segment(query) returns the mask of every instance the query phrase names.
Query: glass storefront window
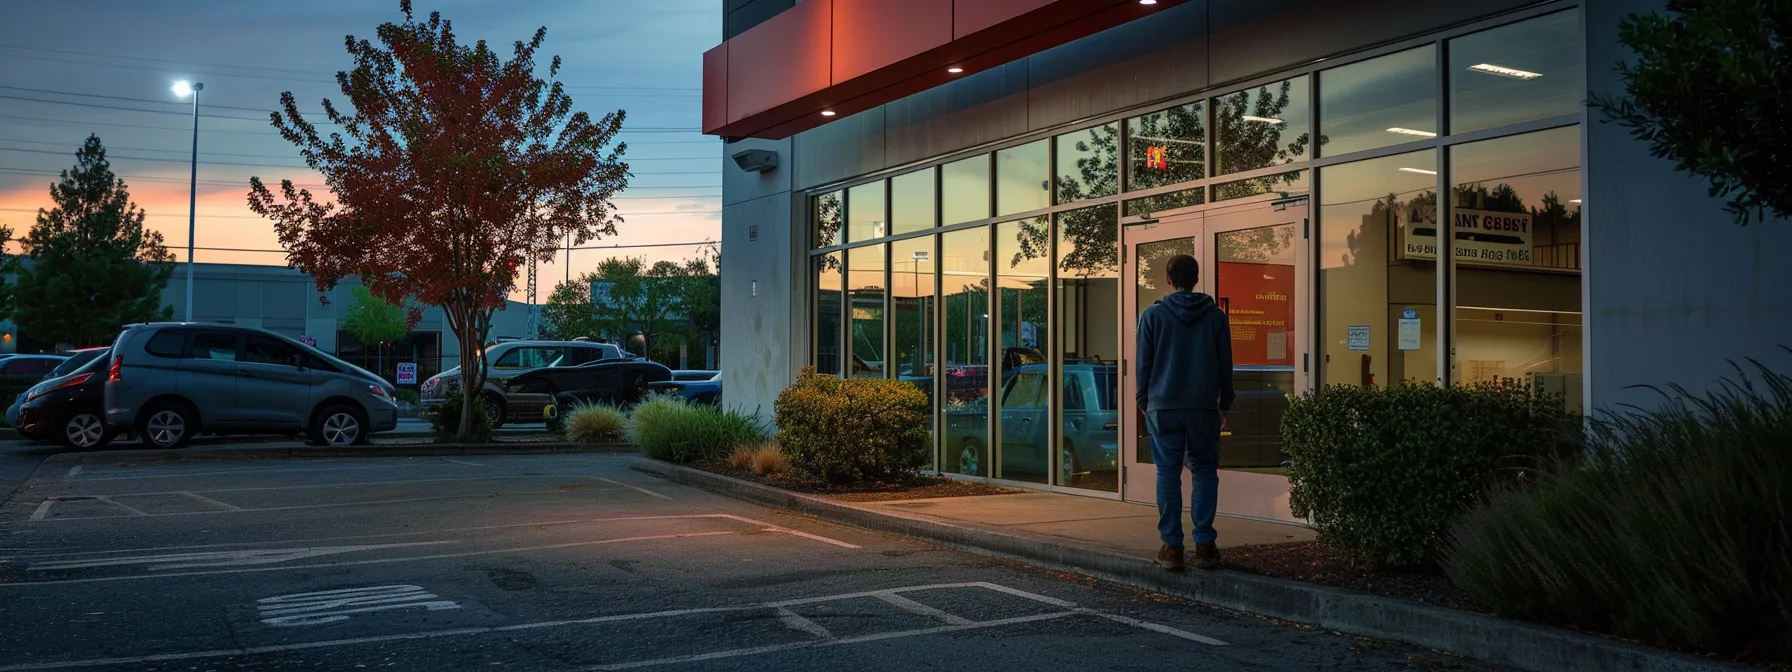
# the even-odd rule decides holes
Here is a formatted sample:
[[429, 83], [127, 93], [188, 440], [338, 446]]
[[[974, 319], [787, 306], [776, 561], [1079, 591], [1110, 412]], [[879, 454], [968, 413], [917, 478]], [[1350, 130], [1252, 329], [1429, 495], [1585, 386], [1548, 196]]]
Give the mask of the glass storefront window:
[[877, 181], [849, 188], [847, 196], [847, 242], [856, 242], [881, 238], [889, 235], [885, 209], [885, 181]]
[[836, 191], [816, 196], [813, 200], [812, 220], [814, 228], [811, 234], [812, 245], [816, 248], [824, 248], [844, 242], [841, 237], [844, 220], [844, 209], [843, 192]]
[[1220, 467], [1278, 467], [1284, 459], [1280, 430], [1289, 395], [1295, 393], [1296, 297], [1305, 291], [1296, 283], [1295, 225], [1291, 223], [1215, 233], [1213, 295], [1229, 319], [1237, 397], [1229, 417], [1229, 433], [1221, 439]]
[[1437, 70], [1435, 45], [1428, 45], [1320, 72], [1320, 113], [1321, 155], [1330, 156], [1394, 145], [1437, 136]]
[[939, 462], [941, 472], [987, 477], [991, 472], [989, 445], [990, 345], [989, 336], [990, 310], [990, 251], [989, 228], [985, 226], [943, 234], [940, 261], [945, 339], [941, 346], [946, 361], [941, 373], [944, 377], [943, 437]]
[[1307, 159], [1311, 154], [1309, 85], [1305, 76], [1241, 91], [1214, 99], [1215, 129], [1216, 175], [1266, 168]]
[[1117, 320], [1119, 297], [1119, 225], [1115, 206], [1106, 205], [1059, 213], [1057, 231], [1057, 334], [1061, 350], [1061, 462], [1057, 485], [1111, 492], [1118, 492], [1118, 454], [1120, 327]]
[[1436, 285], [1437, 197], [1436, 150], [1422, 151], [1321, 168], [1319, 186], [1320, 326], [1316, 337], [1321, 354], [1320, 384], [1372, 384], [1386, 386], [1402, 382], [1433, 383], [1438, 381]]
[[924, 237], [891, 242], [891, 291], [897, 378], [915, 383], [931, 396], [934, 363], [935, 267], [934, 237]]
[[1579, 127], [1569, 127], [1460, 145], [1450, 150], [1454, 205], [1457, 303], [1453, 380], [1461, 382], [1522, 381], [1565, 394], [1569, 406], [1579, 411], [1583, 368], [1581, 284], [1581, 193]]
[[948, 225], [985, 219], [991, 216], [990, 209], [989, 155], [981, 155], [946, 164], [940, 167], [941, 174], [940, 183], [942, 216], [941, 225]]
[[885, 378], [889, 362], [884, 333], [885, 317], [885, 244], [847, 249], [846, 291], [848, 302], [848, 348], [851, 377]]
[[1583, 52], [1579, 10], [1568, 10], [1450, 40], [1449, 48], [1450, 72], [1450, 132], [1462, 133], [1527, 121], [1576, 113], [1584, 96]]
[[1172, 192], [1125, 201], [1125, 216], [1148, 215], [1159, 212], [1202, 204], [1205, 200], [1206, 187]]
[[814, 326], [815, 367], [819, 374], [838, 375], [841, 370], [841, 302], [844, 285], [843, 270], [843, 254], [839, 251], [812, 257], [817, 280], [815, 301], [816, 311]]
[[890, 209], [891, 213], [891, 236], [925, 230], [935, 226], [935, 195], [934, 170], [930, 168], [898, 176], [891, 179]]
[[1119, 178], [1118, 173], [1119, 131], [1116, 125], [1111, 123], [1062, 135], [1055, 138], [1057, 151], [1056, 160], [1057, 203], [1063, 203], [1114, 195], [1117, 191]]
[[1051, 461], [1058, 452], [1051, 450], [1050, 408], [1053, 395], [1046, 354], [1049, 350], [1048, 287], [1052, 262], [1050, 254], [1050, 217], [1040, 217], [1030, 220], [1002, 223], [997, 226], [995, 254], [997, 272], [998, 334], [1000, 349], [998, 373], [1001, 411], [998, 418], [1000, 478], [1045, 483], [1050, 475]]
[[1026, 145], [998, 151], [996, 155], [996, 216], [1004, 216], [1049, 207], [1051, 193], [1049, 187], [1051, 172], [1048, 140], [1041, 140]]
[[1304, 170], [1287, 173], [1218, 184], [1214, 188], [1214, 202], [1268, 194], [1280, 194], [1284, 197], [1307, 194], [1309, 190]]
[[1128, 151], [1127, 190], [1132, 191], [1155, 188], [1205, 178], [1205, 103], [1199, 101], [1127, 119], [1127, 143]]

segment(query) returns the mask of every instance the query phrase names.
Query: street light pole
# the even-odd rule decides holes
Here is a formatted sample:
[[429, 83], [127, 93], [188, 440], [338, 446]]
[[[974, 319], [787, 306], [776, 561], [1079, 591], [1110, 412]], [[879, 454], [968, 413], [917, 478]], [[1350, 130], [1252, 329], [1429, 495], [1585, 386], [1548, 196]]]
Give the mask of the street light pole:
[[185, 295], [185, 321], [193, 322], [194, 302], [195, 264], [196, 202], [197, 151], [199, 116], [199, 92], [204, 88], [202, 83], [189, 84], [183, 80], [174, 85], [174, 92], [178, 95], [184, 97], [190, 94], [193, 99], [193, 125], [190, 182], [189, 223], [188, 251]]

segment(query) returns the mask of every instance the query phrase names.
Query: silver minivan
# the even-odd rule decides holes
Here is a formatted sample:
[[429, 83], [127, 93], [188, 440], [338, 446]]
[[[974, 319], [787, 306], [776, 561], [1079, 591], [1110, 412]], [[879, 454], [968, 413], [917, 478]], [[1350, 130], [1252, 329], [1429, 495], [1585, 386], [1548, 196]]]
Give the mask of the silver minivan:
[[365, 442], [370, 434], [396, 428], [397, 412], [392, 386], [373, 374], [289, 338], [260, 329], [221, 324], [187, 323], [132, 324], [121, 334], [110, 353], [104, 397], [107, 425], [131, 432], [152, 447], [178, 449], [200, 433], [241, 434], [308, 434], [313, 444], [346, 445]]

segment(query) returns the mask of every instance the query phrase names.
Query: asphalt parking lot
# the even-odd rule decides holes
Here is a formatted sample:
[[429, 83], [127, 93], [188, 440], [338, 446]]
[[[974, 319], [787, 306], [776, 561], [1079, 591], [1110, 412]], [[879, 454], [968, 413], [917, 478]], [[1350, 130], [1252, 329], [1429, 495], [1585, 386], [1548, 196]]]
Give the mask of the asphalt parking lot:
[[135, 670], [782, 669], [829, 670], [1080, 669], [1137, 670], [1488, 669], [1440, 654], [1284, 625], [1097, 582], [782, 513], [654, 479], [627, 468], [633, 455], [519, 455], [482, 457], [87, 464], [44, 461], [0, 512], [0, 672], [65, 669]]

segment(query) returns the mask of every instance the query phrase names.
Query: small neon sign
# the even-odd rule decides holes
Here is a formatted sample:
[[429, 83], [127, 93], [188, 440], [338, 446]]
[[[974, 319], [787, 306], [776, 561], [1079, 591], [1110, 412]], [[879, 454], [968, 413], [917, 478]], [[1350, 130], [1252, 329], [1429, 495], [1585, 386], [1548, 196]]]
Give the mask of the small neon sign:
[[1150, 169], [1163, 170], [1169, 170], [1168, 146], [1152, 145], [1145, 148], [1145, 155], [1146, 167]]

